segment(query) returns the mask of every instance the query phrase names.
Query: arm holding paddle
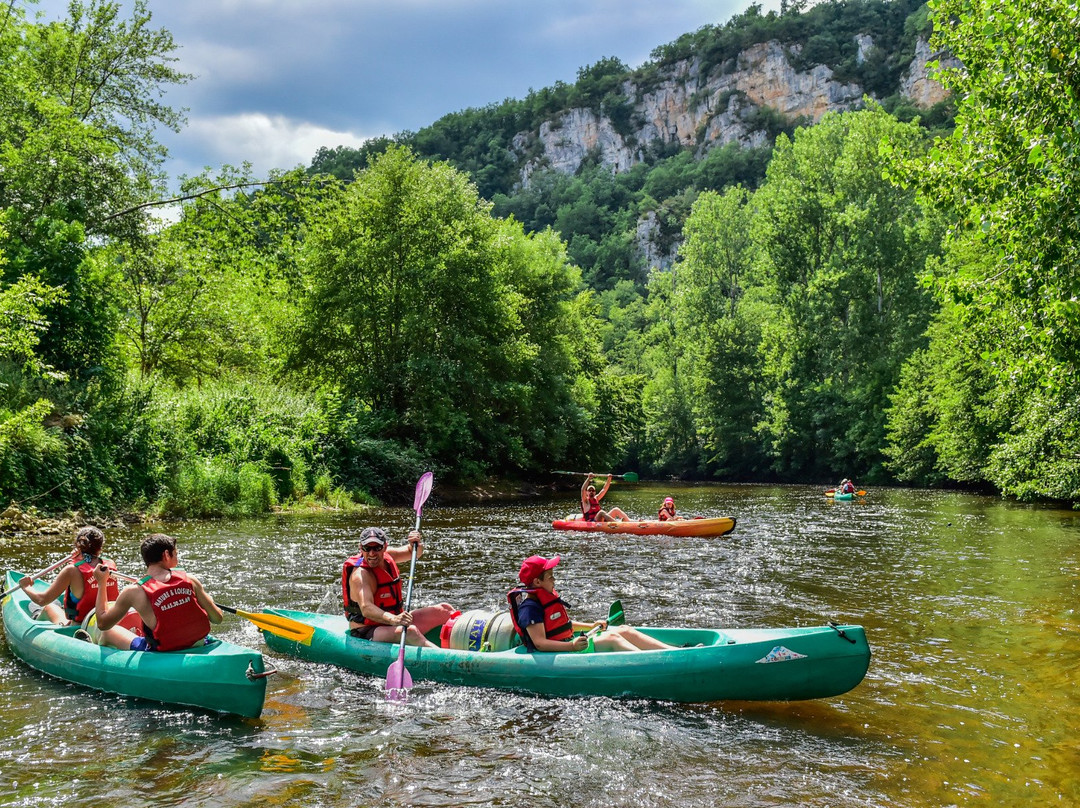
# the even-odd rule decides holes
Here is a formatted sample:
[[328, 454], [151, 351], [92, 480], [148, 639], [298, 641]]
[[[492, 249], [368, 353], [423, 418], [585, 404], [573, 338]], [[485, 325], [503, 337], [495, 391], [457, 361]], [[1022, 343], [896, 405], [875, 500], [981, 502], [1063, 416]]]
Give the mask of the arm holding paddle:
[[80, 552], [73, 550], [70, 556], [33, 575], [28, 575], [19, 580], [19, 586], [24, 590], [31, 601], [39, 606], [46, 607], [55, 602], [59, 596], [65, 592], [71, 584], [73, 575], [78, 576], [73, 566], [68, 566], [60, 572], [48, 587], [43, 591], [38, 591], [32, 587], [34, 580], [61, 566], [73, 564], [82, 556]]

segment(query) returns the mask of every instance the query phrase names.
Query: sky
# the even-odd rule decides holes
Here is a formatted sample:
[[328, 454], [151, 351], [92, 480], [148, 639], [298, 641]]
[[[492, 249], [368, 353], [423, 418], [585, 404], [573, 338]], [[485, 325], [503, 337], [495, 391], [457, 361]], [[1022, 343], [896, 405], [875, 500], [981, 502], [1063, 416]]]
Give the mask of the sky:
[[[578, 69], [614, 55], [633, 69], [648, 61], [651, 50], [708, 24], [722, 24], [752, 4], [748, 0], [351, 0], [146, 0], [154, 28], [167, 28], [178, 46], [176, 68], [196, 76], [189, 84], [170, 87], [163, 100], [174, 108], [186, 108], [187, 124], [180, 134], [160, 130], [159, 137], [171, 153], [165, 169], [172, 178], [249, 161], [257, 177], [273, 169], [309, 165], [319, 147], [359, 146], [369, 138], [421, 129], [448, 113], [526, 96], [530, 90], [576, 80]], [[50, 20], [65, 16], [67, 0], [41, 0], [36, 7]], [[762, 10], [779, 9], [779, 0], [762, 0]]]

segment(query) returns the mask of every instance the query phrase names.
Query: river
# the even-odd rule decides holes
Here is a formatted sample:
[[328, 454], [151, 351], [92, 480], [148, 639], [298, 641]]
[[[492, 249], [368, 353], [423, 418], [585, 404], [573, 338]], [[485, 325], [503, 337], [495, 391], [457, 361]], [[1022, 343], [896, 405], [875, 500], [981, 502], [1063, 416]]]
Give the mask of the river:
[[[807, 486], [615, 486], [605, 501], [637, 516], [654, 513], [665, 493], [674, 493], [681, 513], [737, 517], [735, 532], [713, 540], [623, 537], [554, 532], [549, 523], [575, 509], [573, 494], [522, 503], [462, 506], [441, 503], [437, 482], [422, 523], [429, 551], [417, 566], [414, 606], [446, 599], [461, 608], [501, 609], [522, 557], [559, 554], [558, 588], [581, 619], [605, 616], [611, 600], [622, 599], [630, 624], [729, 627], [815, 625], [830, 620], [864, 625], [874, 655], [865, 681], [841, 697], [810, 702], [678, 704], [596, 699], [554, 699], [418, 682], [405, 705], [386, 702], [379, 679], [265, 653], [281, 673], [271, 678], [263, 718], [246, 720], [131, 701], [65, 684], [27, 669], [3, 645], [0, 655], [0, 805], [8, 806], [654, 806], [875, 806], [1080, 805], [1080, 635], [1077, 612], [1080, 514], [963, 493], [872, 488], [863, 500], [834, 502]], [[360, 527], [374, 522], [403, 539], [415, 515], [405, 506], [358, 515], [299, 515], [153, 526], [178, 536], [182, 566], [200, 577], [220, 602], [241, 607], [333, 608], [342, 559], [354, 551]], [[68, 550], [71, 537], [4, 539], [0, 565], [25, 571], [42, 567]], [[107, 551], [128, 572], [136, 572], [140, 530], [108, 530]], [[218, 635], [266, 651], [252, 624], [230, 616]]]

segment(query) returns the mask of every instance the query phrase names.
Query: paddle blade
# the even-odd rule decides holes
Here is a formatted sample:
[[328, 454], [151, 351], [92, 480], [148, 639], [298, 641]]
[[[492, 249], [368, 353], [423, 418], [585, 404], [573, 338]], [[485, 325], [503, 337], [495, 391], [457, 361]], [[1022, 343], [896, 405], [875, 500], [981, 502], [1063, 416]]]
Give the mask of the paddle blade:
[[615, 600], [610, 606], [608, 619], [607, 621], [609, 626], [614, 625], [621, 625], [625, 623], [625, 618], [622, 604], [620, 600]]
[[639, 478], [638, 474], [633, 472], [629, 472], [621, 475], [624, 481], [630, 483], [634, 483], [638, 482]]
[[417, 483], [415, 492], [413, 510], [416, 511], [418, 516], [430, 493], [433, 483], [433, 473], [429, 471], [424, 473], [419, 479]]
[[228, 607], [220, 606], [225, 610], [250, 621], [260, 629], [284, 638], [306, 645], [310, 645], [315, 630], [313, 626], [279, 615], [264, 613], [252, 613]]
[[407, 696], [408, 692], [413, 686], [412, 679], [404, 664], [404, 658], [399, 658], [389, 666], [387, 674], [386, 687], [387, 698], [391, 700], [404, 700]]

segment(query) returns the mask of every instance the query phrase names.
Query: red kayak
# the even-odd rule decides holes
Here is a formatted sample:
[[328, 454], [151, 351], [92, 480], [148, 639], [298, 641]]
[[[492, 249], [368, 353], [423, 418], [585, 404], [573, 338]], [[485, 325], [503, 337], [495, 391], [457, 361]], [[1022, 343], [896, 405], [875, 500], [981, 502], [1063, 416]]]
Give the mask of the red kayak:
[[712, 537], [721, 536], [733, 530], [736, 523], [735, 518], [719, 517], [713, 518], [672, 520], [667, 521], [651, 520], [619, 522], [590, 522], [582, 520], [557, 520], [552, 523], [553, 529], [625, 534], [700, 537]]

